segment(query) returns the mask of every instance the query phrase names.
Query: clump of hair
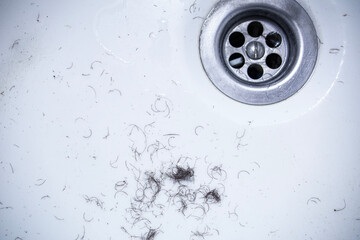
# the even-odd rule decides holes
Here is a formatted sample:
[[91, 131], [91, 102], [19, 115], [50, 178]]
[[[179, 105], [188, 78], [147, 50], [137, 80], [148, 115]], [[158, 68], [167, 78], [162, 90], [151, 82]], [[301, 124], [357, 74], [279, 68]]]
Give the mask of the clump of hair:
[[178, 166], [177, 166], [172, 169], [171, 173], [168, 174], [169, 177], [175, 181], [179, 182], [182, 181], [190, 181], [193, 179], [194, 175], [194, 171], [193, 169], [189, 167], [185, 168]]
[[221, 199], [220, 195], [216, 189], [214, 189], [206, 193], [206, 195], [204, 197], [206, 201], [207, 202], [218, 203], [222, 200]]

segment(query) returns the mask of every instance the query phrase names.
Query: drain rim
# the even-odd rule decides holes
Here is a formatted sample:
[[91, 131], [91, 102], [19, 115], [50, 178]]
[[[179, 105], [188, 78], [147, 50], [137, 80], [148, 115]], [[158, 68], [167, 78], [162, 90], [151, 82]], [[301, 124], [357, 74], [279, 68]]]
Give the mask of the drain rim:
[[[293, 0], [270, 0], [265, 3], [260, 0], [229, 0], [227, 1], [221, 1], [215, 5], [204, 22], [201, 30], [199, 44], [200, 55], [203, 67], [209, 78], [216, 87], [227, 96], [237, 101], [252, 105], [264, 105], [273, 104], [284, 100], [292, 96], [303, 87], [310, 77], [315, 66], [318, 54], [318, 40], [315, 27], [310, 17], [300, 4]], [[296, 55], [292, 56], [291, 64], [275, 79], [261, 84], [245, 82], [238, 78], [229, 70], [222, 56], [222, 38], [226, 35], [228, 30], [235, 24], [246, 19], [254, 19], [254, 17], [262, 17], [258, 14], [254, 14], [260, 11], [270, 20], [274, 21], [275, 16], [283, 21], [281, 27], [291, 28], [292, 34], [296, 35], [296, 44], [297, 48], [291, 51], [296, 51]]]

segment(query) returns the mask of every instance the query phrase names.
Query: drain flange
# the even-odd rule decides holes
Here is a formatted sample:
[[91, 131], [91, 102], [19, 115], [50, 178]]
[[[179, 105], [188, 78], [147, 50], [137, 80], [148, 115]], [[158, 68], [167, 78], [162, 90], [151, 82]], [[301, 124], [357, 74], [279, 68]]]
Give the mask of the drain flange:
[[270, 0], [265, 2], [261, 0], [223, 0], [216, 4], [209, 14], [203, 25], [200, 36], [200, 54], [203, 66], [209, 78], [219, 90], [228, 96], [240, 102], [255, 105], [264, 105], [276, 103], [288, 98], [297, 92], [306, 82], [314, 69], [317, 57], [318, 47], [318, 41], [316, 31], [312, 21], [304, 9], [294, 0]]

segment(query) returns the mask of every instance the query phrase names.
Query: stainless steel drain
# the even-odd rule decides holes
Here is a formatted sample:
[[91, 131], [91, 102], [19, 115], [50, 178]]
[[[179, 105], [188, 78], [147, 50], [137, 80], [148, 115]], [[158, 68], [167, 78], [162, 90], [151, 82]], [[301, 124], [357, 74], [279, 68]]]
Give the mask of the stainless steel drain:
[[244, 103], [256, 105], [263, 105], [276, 103], [286, 99], [296, 93], [306, 82], [314, 69], [317, 57], [318, 47], [318, 41], [316, 31], [311, 19], [304, 9], [294, 0], [270, 0], [266, 1], [260, 0], [221, 0], [211, 11], [203, 25], [200, 37], [200, 53], [203, 66], [208, 76], [217, 88], [229, 97]]

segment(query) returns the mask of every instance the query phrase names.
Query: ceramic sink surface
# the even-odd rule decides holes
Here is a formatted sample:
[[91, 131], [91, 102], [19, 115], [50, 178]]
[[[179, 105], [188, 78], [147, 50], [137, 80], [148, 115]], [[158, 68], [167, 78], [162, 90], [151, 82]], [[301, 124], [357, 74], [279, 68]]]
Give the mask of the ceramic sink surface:
[[[167, 239], [298, 239], [311, 240], [340, 239], [349, 240], [360, 239], [360, 153], [359, 74], [360, 2], [356, 0], [337, 1], [333, 0], [299, 1], [314, 21], [320, 42], [317, 65], [307, 84], [294, 96], [278, 104], [259, 107], [247, 105], [231, 100], [213, 86], [202, 68], [198, 50], [200, 29], [208, 13], [217, 1], [169, 0], [36, 1], [1, 0], [0, 8], [0, 239], [151, 239], [152, 229], [156, 240]], [[194, 178], [181, 183], [169, 179], [168, 173], [177, 163], [194, 169]], [[152, 203], [147, 202], [159, 186], [147, 182], [149, 175], [161, 181], [161, 189]], [[205, 200], [206, 191], [216, 189], [221, 199]], [[192, 190], [198, 198], [189, 200]], [[187, 185], [185, 193], [181, 193], [181, 185]], [[180, 199], [188, 203], [186, 210]], [[143, 202], [136, 202], [140, 195]]]

